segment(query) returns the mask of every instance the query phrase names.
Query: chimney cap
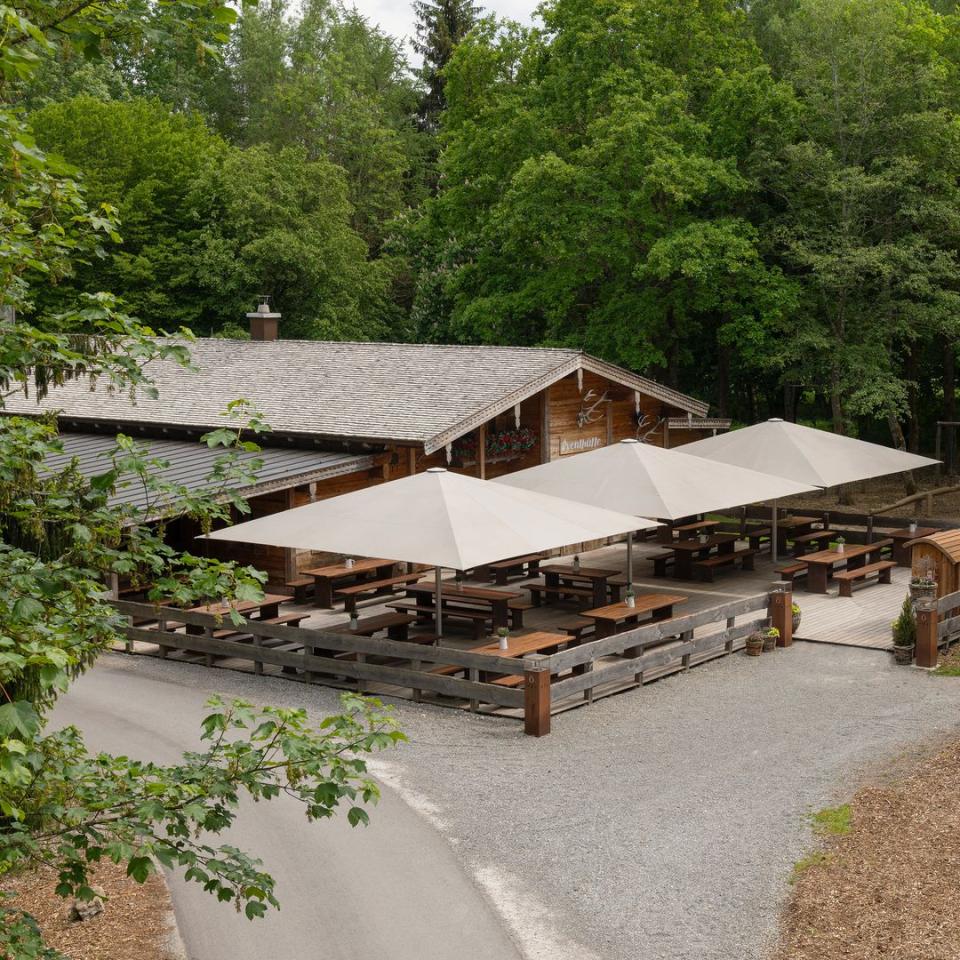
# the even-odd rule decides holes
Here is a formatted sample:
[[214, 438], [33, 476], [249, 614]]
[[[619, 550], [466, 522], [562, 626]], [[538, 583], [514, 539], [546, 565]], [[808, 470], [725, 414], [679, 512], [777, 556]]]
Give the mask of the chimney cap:
[[270, 307], [270, 297], [267, 295], [260, 295], [257, 310], [246, 314], [247, 319], [261, 319], [265, 318], [272, 319], [281, 319], [281, 314], [277, 312], [271, 312]]

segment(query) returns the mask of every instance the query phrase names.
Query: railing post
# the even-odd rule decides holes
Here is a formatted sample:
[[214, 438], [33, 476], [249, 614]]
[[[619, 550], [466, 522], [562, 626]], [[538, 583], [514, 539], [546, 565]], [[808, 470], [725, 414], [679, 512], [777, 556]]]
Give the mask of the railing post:
[[771, 584], [771, 591], [769, 597], [769, 612], [773, 627], [779, 631], [778, 646], [783, 647], [788, 647], [792, 645], [792, 584], [787, 581], [778, 581]]
[[915, 664], [919, 667], [932, 668], [937, 666], [938, 660], [938, 608], [936, 599], [925, 598], [916, 600], [914, 605], [916, 624]]
[[537, 737], [545, 736], [550, 733], [551, 707], [550, 673], [548, 663], [549, 657], [537, 654], [524, 656], [525, 696], [524, 714], [525, 734]]

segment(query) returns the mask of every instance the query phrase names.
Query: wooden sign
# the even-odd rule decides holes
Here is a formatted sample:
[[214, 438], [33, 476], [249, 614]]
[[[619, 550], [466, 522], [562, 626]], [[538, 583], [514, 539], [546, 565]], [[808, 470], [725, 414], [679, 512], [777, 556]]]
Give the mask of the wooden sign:
[[572, 438], [561, 437], [559, 443], [559, 455], [561, 456], [578, 453], [597, 448], [604, 445], [606, 439], [601, 435], [591, 435]]

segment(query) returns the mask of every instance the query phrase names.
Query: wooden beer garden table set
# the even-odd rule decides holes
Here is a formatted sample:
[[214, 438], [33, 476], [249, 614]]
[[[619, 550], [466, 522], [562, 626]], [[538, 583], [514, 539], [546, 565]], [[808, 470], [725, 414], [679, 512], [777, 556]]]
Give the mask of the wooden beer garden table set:
[[635, 606], [630, 607], [624, 602], [619, 602], [595, 609], [582, 612], [581, 616], [594, 620], [595, 626], [594, 639], [602, 639], [628, 628], [638, 625], [642, 616], [648, 622], [670, 619], [673, 615], [673, 606], [685, 602], [690, 598], [683, 595], [649, 594], [635, 597]]
[[845, 544], [843, 552], [832, 549], [820, 551], [802, 556], [800, 560], [807, 564], [806, 588], [808, 592], [822, 594], [827, 592], [828, 582], [836, 567], [843, 563], [848, 570], [856, 569], [870, 562], [870, 556], [891, 545], [888, 538], [869, 544]]
[[820, 522], [821, 517], [797, 516], [792, 516], [777, 520], [777, 545], [778, 553], [786, 553], [787, 541], [795, 535], [802, 535], [812, 532], [813, 524]]
[[[479, 607], [490, 611], [494, 627], [508, 627], [511, 620], [510, 601], [521, 598], [521, 594], [517, 592], [475, 587], [460, 586], [444, 582], [441, 589], [442, 607], [459, 603], [475, 609]], [[436, 587], [435, 583], [418, 583], [409, 585], [405, 588], [407, 597], [416, 598], [419, 607], [427, 607], [434, 602]], [[424, 619], [433, 617], [432, 613], [425, 610], [419, 610]]]
[[[505, 658], [521, 658], [525, 655], [554, 649], [571, 643], [571, 638], [564, 634], [537, 631], [518, 637], [509, 637], [507, 650], [500, 649], [499, 639], [466, 649], [467, 652]], [[456, 665], [444, 665], [432, 668], [431, 673], [446, 675], [467, 672], [469, 668]], [[524, 681], [522, 673], [512, 676], [500, 676], [491, 682], [499, 685], [518, 686]], [[480, 679], [485, 675], [480, 670]]]
[[[187, 612], [196, 613], [203, 613], [221, 617], [228, 617], [230, 613], [234, 611], [244, 616], [251, 614], [260, 614], [250, 619], [268, 620], [277, 618], [279, 614], [279, 608], [282, 603], [292, 600], [292, 596], [284, 595], [265, 594], [260, 601], [239, 601], [235, 603], [209, 603], [187, 608]], [[203, 634], [203, 628], [196, 625], [187, 625], [186, 632], [193, 634]], [[175, 608], [169, 608], [171, 615], [170, 619], [175, 619]]]
[[686, 535], [710, 531], [721, 525], [722, 521], [705, 519], [675, 526], [665, 524], [657, 530], [656, 538], [659, 542], [668, 544], [673, 542], [675, 533], [681, 540]]
[[738, 539], [738, 534], [716, 534], [707, 538], [702, 542], [698, 539], [682, 540], [674, 542], [670, 547], [674, 556], [674, 576], [679, 579], [693, 580], [693, 566], [695, 561], [706, 558], [716, 549], [718, 553], [733, 553]]
[[[621, 586], [608, 581], [619, 574], [619, 570], [586, 567], [582, 566], [575, 570], [571, 564], [551, 564], [538, 568], [544, 577], [546, 603], [557, 602], [563, 592], [563, 585], [588, 584], [593, 593], [592, 603], [598, 607], [606, 603], [609, 595], [612, 600], [619, 600]], [[533, 594], [535, 603], [538, 595]]]
[[344, 581], [359, 582], [364, 579], [378, 580], [394, 576], [395, 562], [390, 560], [373, 558], [355, 560], [353, 566], [349, 568], [344, 562], [301, 571], [302, 575], [313, 577], [315, 582], [315, 602], [318, 607], [333, 608], [333, 594], [335, 585]]
[[911, 550], [906, 547], [907, 543], [912, 540], [933, 535], [938, 532], [938, 528], [917, 527], [912, 533], [909, 528], [905, 528], [887, 532], [883, 535], [894, 540], [893, 549], [893, 559], [900, 567], [911, 567]]

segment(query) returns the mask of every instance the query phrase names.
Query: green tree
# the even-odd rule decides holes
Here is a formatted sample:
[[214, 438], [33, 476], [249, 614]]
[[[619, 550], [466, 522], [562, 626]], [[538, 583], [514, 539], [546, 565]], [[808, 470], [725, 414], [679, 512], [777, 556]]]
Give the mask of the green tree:
[[658, 371], [678, 386], [694, 358], [693, 345], [735, 341], [746, 329], [758, 344], [744, 359], [764, 365], [772, 363], [765, 348], [794, 302], [793, 284], [763, 257], [755, 157], [779, 139], [792, 102], [789, 90], [773, 81], [746, 32], [744, 18], [721, 2], [646, 0], [557, 0], [540, 8], [546, 27], [541, 31], [484, 21], [462, 42], [446, 70], [448, 103], [441, 168], [443, 188], [411, 231], [420, 266], [415, 318], [423, 335], [472, 341], [563, 344], [581, 347], [634, 368]]
[[413, 7], [416, 18], [416, 38], [413, 43], [414, 49], [424, 60], [419, 74], [426, 88], [420, 103], [418, 118], [422, 129], [435, 134], [438, 130], [440, 117], [446, 106], [444, 71], [458, 45], [480, 19], [480, 6], [473, 0], [414, 0]]
[[[264, 577], [255, 570], [175, 552], [142, 510], [113, 503], [115, 493], [132, 482], [149, 492], [152, 509], [184, 512], [205, 526], [246, 505], [232, 491], [249, 482], [255, 445], [237, 426], [263, 427], [242, 402], [227, 410], [233, 420], [205, 437], [209, 446], [223, 448], [212, 476], [212, 498], [158, 480], [149, 457], [132, 441], [123, 437], [100, 475], [85, 479], [73, 463], [51, 472], [46, 458], [60, 450], [53, 421], [0, 417], [0, 875], [40, 862], [57, 867], [60, 895], [92, 896], [87, 872], [104, 857], [127, 865], [128, 874], [142, 882], [157, 860], [256, 918], [276, 903], [272, 880], [260, 863], [230, 845], [215, 846], [210, 839], [231, 825], [242, 794], [269, 801], [283, 790], [301, 799], [307, 818], [329, 817], [345, 803], [351, 824], [366, 822], [364, 804], [376, 800], [376, 786], [366, 777], [364, 755], [402, 739], [375, 703], [350, 698], [343, 712], [313, 730], [303, 712], [213, 702], [202, 732], [206, 748], [169, 767], [88, 753], [76, 729], [47, 733], [44, 725], [51, 705], [120, 633], [122, 621], [105, 597], [105, 579], [114, 574], [153, 584], [150, 595], [184, 604], [195, 599], [258, 597]], [[38, 289], [72, 276], [76, 261], [104, 255], [103, 245], [118, 240], [108, 207], [88, 207], [75, 169], [42, 153], [23, 119], [10, 107], [10, 96], [54, 48], [52, 37], [73, 36], [82, 47], [120, 32], [132, 43], [138, 38], [145, 11], [110, 3], [68, 9], [38, 0], [25, 10], [4, 9], [0, 58], [0, 308], [21, 313], [16, 323], [0, 323], [0, 406], [12, 392], [44, 393], [51, 385], [85, 376], [126, 392], [154, 390], [145, 371], [155, 361], [189, 363], [189, 332], [162, 340], [121, 312], [109, 294], [79, 295], [52, 316], [37, 296]], [[0, 903], [0, 955], [20, 958], [57, 956], [43, 946], [36, 924], [12, 902]], [[203, 24], [230, 22], [234, 14], [217, 3], [173, 2], [162, 8], [164, 28], [204, 38]]]

